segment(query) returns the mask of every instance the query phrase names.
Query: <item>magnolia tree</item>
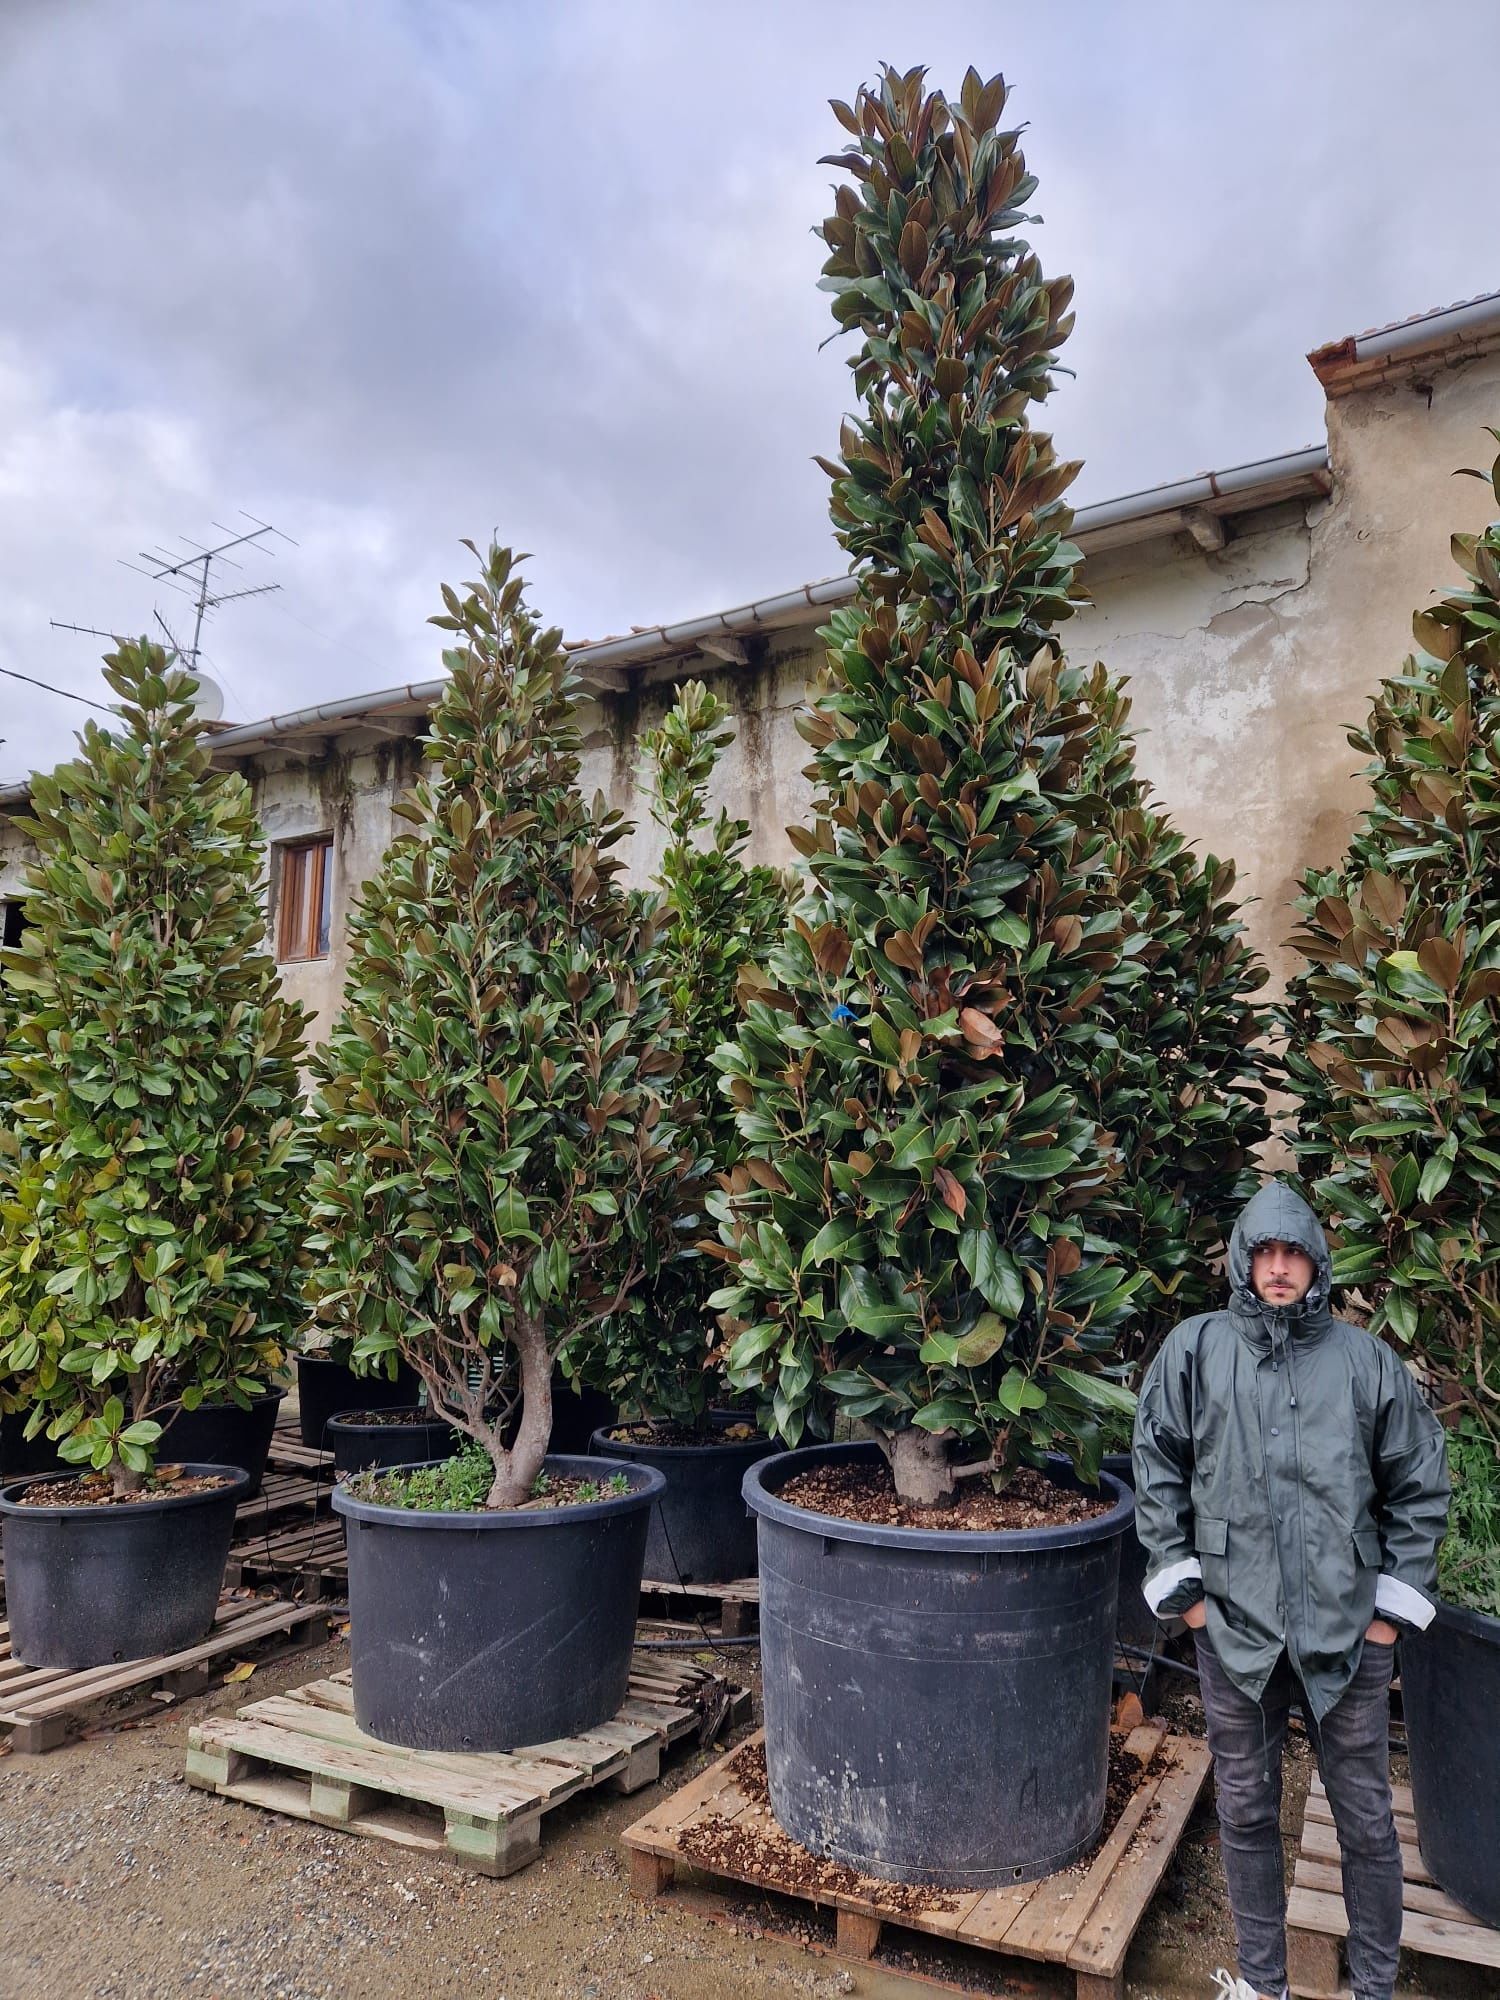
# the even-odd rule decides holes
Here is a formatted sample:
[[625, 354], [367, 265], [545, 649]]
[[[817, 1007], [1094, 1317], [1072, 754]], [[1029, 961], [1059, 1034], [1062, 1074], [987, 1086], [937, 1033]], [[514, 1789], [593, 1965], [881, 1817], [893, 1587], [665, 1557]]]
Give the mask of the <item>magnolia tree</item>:
[[[1451, 546], [1465, 583], [1413, 620], [1419, 649], [1382, 688], [1352, 744], [1367, 755], [1372, 797], [1339, 867], [1306, 875], [1294, 945], [1309, 964], [1288, 990], [1288, 1069], [1302, 1100], [1293, 1147], [1318, 1196], [1342, 1221], [1333, 1275], [1367, 1304], [1370, 1324], [1412, 1355], [1432, 1387], [1474, 1472], [1455, 1495], [1455, 1527], [1483, 1486], [1500, 1510], [1500, 896], [1492, 846], [1500, 825], [1500, 528], [1499, 522], [1480, 535], [1454, 535]], [[1500, 1511], [1488, 1530], [1491, 1609], [1500, 1610]], [[1463, 1555], [1465, 1537], [1454, 1532], [1444, 1550], [1445, 1579]], [[1500, 460], [1492, 479], [1500, 498]]]
[[750, 830], [746, 821], [709, 809], [708, 790], [719, 755], [734, 737], [726, 704], [701, 682], [686, 682], [660, 728], [641, 739], [651, 775], [652, 816], [667, 837], [656, 883], [659, 958], [678, 1061], [671, 1107], [688, 1159], [680, 1178], [665, 1185], [672, 1206], [662, 1219], [663, 1250], [651, 1280], [637, 1289], [591, 1349], [590, 1373], [626, 1412], [703, 1428], [722, 1378], [715, 1317], [705, 1304], [718, 1279], [701, 1240], [708, 1225], [703, 1201], [716, 1176], [728, 1171], [741, 1152], [733, 1107], [719, 1089], [712, 1055], [738, 1022], [738, 987], [780, 938], [786, 919], [787, 891], [778, 872], [743, 860]]
[[1127, 953], [1147, 974], [1104, 994], [1091, 1013], [1089, 1039], [1074, 1046], [1070, 1079], [1101, 1127], [1111, 1132], [1122, 1161], [1108, 1233], [1128, 1268], [1144, 1274], [1123, 1344], [1134, 1383], [1176, 1321], [1216, 1304], [1223, 1291], [1222, 1256], [1232, 1220], [1259, 1184], [1253, 1149], [1270, 1135], [1264, 1100], [1273, 1065], [1265, 1047], [1273, 1016], [1252, 997], [1266, 984], [1266, 968], [1245, 943], [1232, 862], [1199, 857], [1156, 804], [1136, 770], [1125, 686], [1097, 667], [1090, 702], [1100, 722], [1084, 775], [1085, 788], [1106, 800], [1115, 891], [1126, 911]]
[[1131, 1407], [1111, 1372], [1133, 1285], [1097, 1229], [1120, 1162], [1068, 1082], [1102, 1002], [1139, 979], [1112, 886], [1106, 802], [1082, 782], [1096, 729], [1088, 676], [1063, 664], [1051, 635], [1078, 602], [1065, 492], [1076, 473], [1026, 415], [1049, 390], [1056, 349], [1069, 329], [1070, 280], [1048, 282], [1016, 230], [1033, 189], [1015, 132], [999, 129], [1007, 89], [968, 72], [958, 105], [891, 70], [852, 107], [834, 105], [854, 144], [834, 161], [848, 177], [823, 228], [835, 320], [861, 337], [851, 365], [861, 407], [829, 472], [835, 528], [859, 569], [859, 598], [827, 627], [828, 666], [800, 730], [813, 748], [814, 824], [791, 835], [807, 861], [808, 891], [720, 1062], [746, 1151], [718, 1205], [730, 1279], [713, 1301], [727, 1315], [732, 1380], [759, 1389], [780, 1436], [826, 1435], [840, 1412], [869, 1428], [886, 1449], [899, 1494], [918, 1504], [942, 1504], [964, 1475], [1005, 1473], [1058, 1445], [1097, 1469], [1102, 1415]]
[[317, 1061], [320, 1161], [313, 1180], [310, 1299], [318, 1320], [352, 1337], [357, 1361], [375, 1364], [395, 1352], [422, 1377], [433, 1410], [486, 1449], [494, 1468], [487, 1505], [514, 1508], [530, 1498], [549, 1444], [553, 1360], [618, 1313], [635, 1284], [655, 1270], [666, 1186], [683, 1168], [659, 1095], [675, 1064], [649, 917], [622, 889], [613, 849], [628, 830], [622, 816], [580, 796], [576, 677], [555, 629], [542, 630], [527, 608], [511, 551], [471, 545], [482, 574], [432, 622], [460, 638], [443, 656], [450, 680], [431, 720], [424, 777], [400, 810], [416, 829], [394, 842], [354, 917], [346, 1002]]
[[144, 639], [106, 657], [105, 677], [119, 699], [120, 728], [85, 727], [77, 759], [33, 780], [29, 816], [18, 821], [40, 850], [28, 879], [27, 930], [2, 960], [14, 1018], [0, 1066], [12, 1110], [0, 1221], [0, 1367], [37, 1407], [28, 1431], [46, 1427], [67, 1462], [110, 1471], [116, 1492], [137, 1491], [149, 1473], [163, 1420], [206, 1399], [248, 1401], [279, 1363], [295, 1309], [305, 1160], [300, 1114], [301, 1009], [284, 1001], [264, 940], [258, 831], [243, 778], [211, 768], [194, 712], [197, 683]]

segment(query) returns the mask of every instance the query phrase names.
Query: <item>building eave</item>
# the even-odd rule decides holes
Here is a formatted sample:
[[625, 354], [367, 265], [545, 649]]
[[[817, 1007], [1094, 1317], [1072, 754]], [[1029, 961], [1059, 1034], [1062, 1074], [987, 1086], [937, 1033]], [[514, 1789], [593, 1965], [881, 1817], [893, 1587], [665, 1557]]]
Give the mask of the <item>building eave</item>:
[[1423, 314], [1397, 324], [1348, 337], [1313, 350], [1307, 358], [1327, 396], [1333, 399], [1373, 388], [1387, 381], [1408, 380], [1436, 367], [1451, 368], [1500, 348], [1500, 293], [1492, 293]]

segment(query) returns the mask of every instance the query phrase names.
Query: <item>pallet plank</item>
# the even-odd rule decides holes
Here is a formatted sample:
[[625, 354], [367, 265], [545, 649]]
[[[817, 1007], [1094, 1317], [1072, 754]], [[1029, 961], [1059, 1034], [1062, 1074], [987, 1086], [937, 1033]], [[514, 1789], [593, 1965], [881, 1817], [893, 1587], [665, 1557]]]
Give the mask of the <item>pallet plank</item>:
[[1171, 1746], [1169, 1767], [1161, 1774], [1153, 1802], [1155, 1813], [1146, 1825], [1138, 1827], [1122, 1853], [1110, 1884], [1091, 1910], [1068, 1955], [1068, 1963], [1075, 1971], [1110, 1977], [1120, 1972], [1141, 1912], [1154, 1896], [1180, 1840], [1208, 1777], [1211, 1759], [1205, 1744], [1178, 1737]]

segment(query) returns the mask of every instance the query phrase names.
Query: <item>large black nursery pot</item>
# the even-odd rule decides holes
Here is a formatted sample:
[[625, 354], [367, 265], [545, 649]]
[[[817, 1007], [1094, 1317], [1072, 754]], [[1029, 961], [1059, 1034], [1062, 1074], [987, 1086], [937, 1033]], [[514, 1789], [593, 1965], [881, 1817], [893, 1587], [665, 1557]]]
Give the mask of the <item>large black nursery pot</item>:
[[[1123, 1644], [1148, 1653], [1161, 1651], [1165, 1627], [1158, 1622], [1146, 1602], [1142, 1589], [1147, 1571], [1146, 1553], [1138, 1535], [1133, 1517], [1120, 1539], [1119, 1589], [1116, 1627], [1117, 1637]], [[1134, 1492], [1133, 1460], [1129, 1452], [1104, 1454], [1103, 1470]]]
[[373, 1736], [404, 1747], [442, 1751], [498, 1751], [568, 1737], [611, 1718], [626, 1698], [650, 1507], [664, 1482], [651, 1468], [592, 1458], [553, 1454], [544, 1468], [552, 1476], [604, 1482], [623, 1474], [630, 1491], [577, 1505], [498, 1512], [426, 1512], [361, 1501], [343, 1484], [334, 1489], [333, 1506], [346, 1518], [354, 1705], [357, 1724]]
[[645, 1575], [650, 1581], [691, 1583], [724, 1582], [750, 1577], [756, 1572], [757, 1525], [743, 1498], [743, 1477], [751, 1465], [781, 1449], [776, 1442], [759, 1434], [741, 1441], [722, 1439], [723, 1431], [752, 1420], [728, 1411], [713, 1411], [710, 1422], [718, 1437], [687, 1445], [615, 1439], [606, 1428], [595, 1431], [590, 1444], [595, 1455], [653, 1467], [663, 1474], [666, 1484], [651, 1510], [645, 1557]]
[[187, 1461], [235, 1466], [247, 1472], [250, 1483], [241, 1498], [250, 1500], [260, 1495], [275, 1426], [287, 1389], [273, 1386], [252, 1398], [247, 1408], [230, 1401], [199, 1404], [195, 1410], [180, 1409], [165, 1426], [155, 1452], [158, 1464]]
[[330, 1419], [343, 1410], [399, 1408], [415, 1405], [420, 1387], [419, 1377], [404, 1363], [399, 1363], [395, 1381], [382, 1374], [360, 1377], [344, 1364], [323, 1356], [299, 1354], [295, 1357], [300, 1433], [304, 1444], [316, 1449], [325, 1448], [324, 1430]]
[[21, 1494], [34, 1488], [32, 1480], [0, 1490], [7, 1610], [12, 1655], [27, 1665], [75, 1670], [174, 1652], [202, 1639], [214, 1623], [237, 1507], [244, 1498], [249, 1476], [239, 1467], [187, 1462], [184, 1476], [221, 1475], [227, 1483], [204, 1492], [174, 1493], [130, 1503], [87, 1506], [19, 1505]]
[[56, 1445], [42, 1433], [28, 1441], [23, 1433], [31, 1414], [31, 1409], [25, 1408], [14, 1412], [0, 1413], [0, 1480], [65, 1469]]
[[1433, 1621], [1424, 1632], [1404, 1635], [1400, 1648], [1401, 1687], [1419, 1850], [1427, 1869], [1441, 1888], [1486, 1924], [1500, 1927], [1500, 1619], [1439, 1600]]
[[808, 1511], [781, 1500], [780, 1489], [797, 1474], [830, 1464], [879, 1464], [878, 1446], [858, 1443], [795, 1451], [759, 1462], [746, 1475], [743, 1495], [759, 1518], [760, 1614], [767, 1763], [772, 1809], [781, 1827], [809, 1850], [881, 1878], [948, 1888], [982, 1889], [1041, 1877], [1072, 1862], [1096, 1840], [1105, 1810], [1119, 1550], [1135, 1509], [1131, 1492], [1109, 1474], [1102, 1481], [1115, 1506], [1093, 1521], [1031, 1530], [981, 1532], [877, 1527]]
[[403, 1421], [369, 1421], [379, 1410], [353, 1409], [341, 1412], [329, 1420], [325, 1432], [327, 1447], [332, 1451], [335, 1476], [345, 1477], [366, 1469], [431, 1462], [446, 1459], [461, 1449], [464, 1439], [445, 1422], [429, 1415], [425, 1408], [415, 1407], [407, 1411], [392, 1411], [389, 1415], [403, 1417]]

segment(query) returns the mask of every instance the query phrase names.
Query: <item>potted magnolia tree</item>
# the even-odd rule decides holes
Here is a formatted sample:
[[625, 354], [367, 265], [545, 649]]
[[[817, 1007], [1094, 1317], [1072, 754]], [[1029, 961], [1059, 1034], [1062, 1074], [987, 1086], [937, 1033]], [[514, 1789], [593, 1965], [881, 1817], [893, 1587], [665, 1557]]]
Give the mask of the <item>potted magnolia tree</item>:
[[718, 756], [734, 736], [725, 703], [701, 682], [681, 686], [661, 728], [642, 737], [652, 776], [651, 813], [666, 837], [657, 880], [659, 952], [679, 1061], [673, 1084], [673, 1115], [694, 1158], [694, 1167], [668, 1186], [676, 1211], [663, 1218], [668, 1244], [651, 1281], [638, 1288], [591, 1349], [591, 1371], [620, 1409], [622, 1422], [595, 1431], [593, 1450], [658, 1467], [667, 1483], [652, 1511], [645, 1574], [652, 1581], [721, 1582], [754, 1574], [756, 1529], [740, 1494], [747, 1467], [775, 1448], [751, 1416], [716, 1406], [724, 1403], [722, 1343], [706, 1298], [717, 1284], [704, 1199], [716, 1176], [727, 1173], [741, 1152], [732, 1105], [719, 1089], [713, 1053], [738, 1021], [738, 986], [780, 937], [786, 914], [786, 888], [774, 869], [744, 863], [749, 825], [723, 811], [711, 816], [707, 793]]
[[1340, 1219], [1333, 1274], [1367, 1310], [1369, 1326], [1407, 1355], [1447, 1426], [1454, 1499], [1432, 1623], [1402, 1639], [1401, 1675], [1419, 1843], [1432, 1877], [1484, 1921], [1500, 1925], [1500, 1441], [1500, 896], [1493, 863], [1496, 764], [1500, 757], [1500, 522], [1480, 534], [1455, 534], [1451, 547], [1465, 581], [1413, 621], [1419, 649], [1381, 689], [1353, 743], [1367, 754], [1372, 796], [1339, 867], [1307, 874], [1294, 943], [1309, 963], [1288, 991], [1289, 1071], [1301, 1096], [1295, 1150], [1322, 1203]]
[[318, 1321], [352, 1337], [362, 1366], [397, 1354], [424, 1383], [429, 1411], [473, 1442], [471, 1451], [435, 1467], [366, 1474], [335, 1490], [348, 1527], [354, 1701], [360, 1726], [387, 1740], [421, 1748], [493, 1750], [562, 1737], [608, 1718], [625, 1696], [650, 1504], [663, 1482], [649, 1467], [549, 1454], [552, 1369], [559, 1354], [613, 1316], [656, 1259], [662, 1187], [683, 1165], [660, 1099], [674, 1065], [648, 917], [619, 884], [622, 816], [580, 796], [576, 678], [556, 630], [542, 630], [527, 609], [511, 552], [493, 546], [463, 596], [445, 588], [448, 684], [432, 715], [424, 776], [401, 809], [414, 828], [394, 843], [351, 920], [351, 960], [344, 1006], [316, 1063], [320, 1160], [313, 1178], [310, 1297]]
[[119, 699], [120, 727], [85, 726], [76, 760], [33, 780], [27, 830], [40, 851], [29, 878], [28, 929], [2, 962], [16, 1018], [2, 1059], [16, 1142], [0, 1218], [0, 1365], [35, 1405], [28, 1429], [44, 1429], [76, 1476], [1, 1493], [13, 1651], [30, 1664], [76, 1667], [174, 1649], [202, 1635], [213, 1618], [237, 1503], [251, 1482], [236, 1456], [168, 1465], [161, 1440], [175, 1413], [215, 1405], [256, 1418], [275, 1405], [269, 1388], [292, 1312], [299, 1236], [301, 1010], [284, 1002], [263, 938], [257, 831], [244, 779], [212, 768], [198, 735], [194, 680], [145, 640], [107, 656], [105, 676]]
[[759, 1390], [770, 1426], [792, 1446], [851, 1420], [871, 1442], [796, 1450], [752, 1468], [744, 1490], [759, 1518], [768, 1774], [775, 1815], [802, 1844], [887, 1878], [978, 1888], [1064, 1866], [1096, 1837], [1104, 1807], [1119, 1541], [1133, 1514], [1129, 1493], [1105, 1473], [1103, 1495], [1078, 1489], [1051, 1452], [1098, 1480], [1104, 1416], [1131, 1403], [1111, 1373], [1133, 1283], [1097, 1232], [1120, 1161], [1063, 1076], [1104, 984], [1136, 980], [1109, 871], [1103, 804], [1079, 782], [1096, 729], [1087, 676], [1063, 664], [1051, 635], [1076, 602], [1064, 493], [1076, 471], [1027, 420], [1069, 326], [1067, 280], [1049, 284], [1015, 230], [1033, 188], [1014, 132], [999, 127], [1007, 89], [969, 72], [957, 104], [892, 71], [836, 114], [853, 137], [825, 237], [836, 320], [861, 335], [852, 366], [861, 408], [830, 471], [835, 528], [858, 566], [859, 598], [828, 627], [829, 665], [800, 730], [813, 747], [814, 823], [791, 836], [807, 861], [810, 888], [721, 1062], [745, 1149], [718, 1210], [733, 1269], [714, 1302], [727, 1316], [731, 1381]]

